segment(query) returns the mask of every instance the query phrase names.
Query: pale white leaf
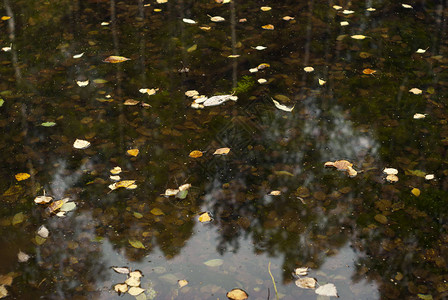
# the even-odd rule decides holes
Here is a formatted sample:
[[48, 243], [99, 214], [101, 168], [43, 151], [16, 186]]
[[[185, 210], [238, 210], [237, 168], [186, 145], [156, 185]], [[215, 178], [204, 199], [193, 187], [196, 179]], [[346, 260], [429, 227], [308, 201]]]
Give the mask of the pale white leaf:
[[85, 140], [80, 139], [76, 139], [73, 145], [74, 148], [79, 149], [85, 149], [89, 147], [91, 143]]
[[180, 191], [188, 190], [191, 186], [191, 184], [184, 184], [178, 187], [179, 192]]
[[145, 290], [145, 289], [138, 287], [132, 286], [134, 287], [129, 288], [128, 293], [133, 296], [137, 296], [144, 292]]
[[295, 283], [298, 287], [306, 289], [314, 289], [316, 286], [317, 280], [314, 278], [308, 277], [304, 277], [306, 278], [300, 278], [295, 281]]
[[338, 297], [337, 290], [334, 284], [330, 283], [318, 287], [315, 291], [315, 293], [319, 295], [331, 297]]
[[322, 79], [318, 79], [319, 85], [322, 85], [320, 86], [324, 85], [325, 85], [325, 83], [327, 82]]
[[305, 72], [309, 73], [314, 71], [314, 68], [309, 66], [307, 67], [305, 67], [304, 70]]
[[348, 15], [348, 14], [352, 14], [355, 12], [352, 10], [345, 10], [341, 13]]
[[191, 104], [191, 108], [198, 109], [203, 109], [204, 107], [204, 105], [194, 102]]
[[8, 52], [12, 50], [12, 48], [10, 47], [2, 47], [1, 50], [5, 52]]
[[422, 90], [421, 90], [417, 88], [413, 88], [408, 91], [416, 95], [421, 94], [422, 94]]
[[288, 112], [292, 112], [292, 111], [294, 108], [294, 106], [292, 107], [291, 108], [284, 105], [275, 100], [276, 99], [271, 98], [274, 103], [274, 104], [278, 109]]
[[164, 196], [175, 196], [179, 191], [179, 189], [166, 189], [165, 194], [164, 192]]
[[259, 84], [263, 84], [267, 82], [267, 80], [263, 78], [261, 78], [257, 80]]
[[347, 21], [341, 21], [340, 24], [342, 26], [348, 26], [349, 24], [349, 22]]
[[296, 275], [299, 276], [304, 276], [308, 275], [308, 272], [309, 268], [307, 267], [299, 267], [301, 268], [297, 268], [294, 270]]
[[129, 274], [130, 272], [129, 268], [125, 267], [112, 267], [113, 270], [118, 273], [123, 274]]
[[413, 118], [416, 119], [422, 119], [426, 117], [426, 114], [417, 113], [413, 115]]
[[189, 90], [185, 92], [185, 95], [188, 97], [193, 97], [199, 95], [199, 92], [196, 90]]
[[424, 53], [428, 50], [427, 49], [423, 49], [419, 48], [416, 52], [417, 53], [421, 53], [419, 54]]
[[435, 175], [433, 174], [428, 174], [425, 176], [425, 180], [433, 180], [435, 177]]
[[210, 106], [215, 106], [220, 105], [224, 103], [229, 100], [233, 100], [235, 96], [231, 95], [217, 95], [219, 96], [215, 96], [208, 98], [205, 102], [204, 100], [203, 105], [207, 107]]
[[34, 200], [34, 202], [38, 204], [43, 204], [48, 203], [54, 198], [47, 196], [37, 196]]
[[224, 18], [220, 16], [213, 16], [215, 17], [210, 17], [210, 20], [213, 22], [221, 22], [225, 21], [225, 18]]
[[267, 47], [263, 46], [257, 46], [255, 47], [252, 48], [259, 51], [267, 49]]
[[258, 68], [252, 68], [250, 69], [249, 70], [250, 73], [255, 73], [259, 71]]
[[27, 254], [21, 251], [19, 251], [18, 254], [18, 261], [21, 262], [26, 262], [29, 260], [30, 256]]
[[111, 23], [107, 22], [103, 22], [99, 25], [103, 26], [107, 26]]
[[78, 59], [76, 58], [81, 58], [84, 54], [84, 52], [79, 54], [73, 55], [73, 58]]
[[197, 98], [194, 100], [195, 103], [200, 104], [204, 102], [209, 98], [205, 96], [201, 96]]
[[76, 81], [77, 85], [81, 87], [84, 87], [88, 85], [89, 84], [89, 80], [85, 80], [87, 81]]
[[128, 285], [133, 287], [137, 287], [140, 286], [141, 280], [140, 282], [140, 277], [128, 277], [125, 282]]
[[332, 7], [336, 10], [338, 10], [342, 9], [342, 7], [337, 5], [333, 5]]
[[49, 234], [49, 230], [43, 225], [41, 226], [40, 226], [37, 232], [38, 235], [43, 238], [48, 238]]
[[402, 3], [402, 7], [409, 9], [412, 9], [413, 7], [411, 5]]
[[220, 266], [224, 263], [223, 259], [213, 259], [209, 260], [203, 263], [206, 265], [210, 267], [216, 267]]
[[383, 174], [384, 173], [388, 175], [392, 175], [390, 174], [394, 175], [398, 174], [398, 170], [394, 168], [386, 168], [383, 170]]
[[74, 210], [76, 207], [76, 203], [72, 201], [71, 202], [67, 202], [63, 204], [59, 210], [64, 212], [68, 212]]
[[196, 21], [195, 21], [191, 19], [183, 18], [183, 22], [190, 24], [196, 24]]

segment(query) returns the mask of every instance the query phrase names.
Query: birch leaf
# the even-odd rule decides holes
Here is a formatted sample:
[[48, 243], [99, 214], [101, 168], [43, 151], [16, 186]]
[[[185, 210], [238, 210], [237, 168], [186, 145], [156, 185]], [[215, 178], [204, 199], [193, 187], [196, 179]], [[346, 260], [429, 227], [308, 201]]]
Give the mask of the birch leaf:
[[196, 21], [195, 21], [191, 19], [183, 18], [183, 22], [190, 24], [196, 24]]
[[73, 145], [74, 148], [79, 149], [84, 149], [88, 148], [91, 144], [91, 143], [85, 140], [80, 139], [76, 139]]

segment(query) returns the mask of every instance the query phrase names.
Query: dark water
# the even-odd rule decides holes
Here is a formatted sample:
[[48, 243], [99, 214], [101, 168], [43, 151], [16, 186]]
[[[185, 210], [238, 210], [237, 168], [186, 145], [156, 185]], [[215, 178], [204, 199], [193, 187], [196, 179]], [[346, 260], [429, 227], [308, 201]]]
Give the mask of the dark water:
[[[350, 3], [319, 1], [240, 1], [224, 4], [207, 1], [170, 1], [166, 3], [104, 0], [18, 1], [5, 0], [0, 4], [1, 14], [12, 18], [0, 21], [0, 45], [12, 49], [0, 52], [0, 114], [1, 142], [0, 295], [7, 290], [10, 299], [119, 299], [113, 285], [126, 281], [126, 275], [115, 273], [110, 267], [123, 266], [142, 271], [141, 287], [146, 290], [136, 299], [226, 299], [226, 293], [234, 288], [243, 288], [252, 299], [277, 299], [268, 269], [269, 261], [280, 299], [325, 299], [312, 290], [296, 287], [293, 272], [296, 267], [310, 267], [309, 275], [321, 285], [333, 282], [341, 299], [444, 299], [448, 297], [448, 180], [448, 117], [446, 96], [448, 87], [447, 1], [411, 1], [409, 9], [394, 1], [356, 1]], [[185, 92], [193, 89], [206, 96], [235, 93], [239, 99], [218, 106], [195, 110]], [[48, 205], [35, 204], [34, 198], [45, 194], [56, 200], [68, 198], [78, 206], [63, 218], [48, 213]], [[122, 167], [121, 180], [136, 180], [136, 189], [109, 189], [111, 168]], [[354, 177], [323, 164], [341, 159], [350, 161], [358, 174]], [[168, 188], [174, 189], [187, 182], [192, 185], [184, 199], [162, 196]], [[397, 168], [398, 183], [387, 182], [383, 168]], [[132, 59], [116, 64], [102, 62], [110, 54]], [[73, 148], [75, 139], [88, 140], [92, 145], [84, 150]], [[271, 97], [294, 110], [288, 113], [275, 107]], [[37, 232], [42, 224], [50, 231], [47, 239], [39, 238]], [[201, 224], [198, 219], [202, 212], [209, 212], [213, 221]], [[216, 148], [230, 147], [228, 156], [213, 155]], [[253, 74], [248, 70], [264, 63], [271, 65]], [[138, 92], [142, 88], [158, 89], [154, 96]], [[31, 256], [26, 262], [18, 262], [19, 251]], [[192, 150], [204, 151], [201, 158], [188, 157]], [[21, 172], [32, 176], [20, 182], [14, 177]], [[224, 22], [212, 22], [207, 15], [225, 17]], [[128, 149], [140, 149], [136, 158], [125, 153]], [[132, 106], [123, 104], [130, 98], [141, 102]], [[178, 280], [187, 279], [189, 285], [179, 288]], [[88, 86], [80, 87], [76, 82], [89, 80]], [[415, 87], [422, 91], [420, 95], [408, 92]], [[183, 23], [183, 18], [195, 20], [196, 24]], [[353, 39], [352, 35], [364, 35], [365, 39]], [[268, 195], [276, 190], [282, 191], [279, 196]], [[305, 72], [304, 67], [314, 67], [314, 72]], [[271, 23], [275, 30], [261, 29]], [[424, 118], [414, 119], [416, 113], [424, 114]], [[332, 5], [343, 6], [339, 12]], [[344, 15], [343, 9], [355, 11]], [[123, 299], [135, 298], [125, 293]], [[85, 52], [79, 59], [72, 56]]]

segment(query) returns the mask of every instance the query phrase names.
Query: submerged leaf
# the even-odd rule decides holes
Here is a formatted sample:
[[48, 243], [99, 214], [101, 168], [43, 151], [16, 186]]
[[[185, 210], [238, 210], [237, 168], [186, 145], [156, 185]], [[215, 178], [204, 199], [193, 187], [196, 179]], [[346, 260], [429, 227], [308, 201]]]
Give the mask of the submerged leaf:
[[213, 259], [209, 260], [203, 263], [207, 266], [212, 267], [216, 267], [220, 266], [224, 263], [223, 259]]
[[163, 211], [159, 208], [154, 208], [150, 211], [151, 213], [152, 214], [156, 216], [164, 215]]
[[214, 155], [226, 155], [230, 152], [230, 148], [224, 147], [225, 148], [220, 148], [216, 150], [215, 151], [213, 154]]
[[127, 241], [129, 242], [129, 244], [133, 247], [139, 249], [145, 249], [145, 247], [141, 241], [132, 239], [131, 241], [131, 239]]

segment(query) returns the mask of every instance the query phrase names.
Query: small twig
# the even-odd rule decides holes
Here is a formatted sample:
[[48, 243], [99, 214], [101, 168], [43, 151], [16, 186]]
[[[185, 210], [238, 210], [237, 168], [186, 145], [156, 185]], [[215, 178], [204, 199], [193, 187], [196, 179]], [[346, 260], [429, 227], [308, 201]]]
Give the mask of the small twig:
[[271, 263], [269, 260], [268, 268], [269, 276], [270, 274], [273, 283], [276, 296], [276, 298], [277, 300], [279, 299], [278, 292], [277, 290], [275, 281], [270, 269]]

